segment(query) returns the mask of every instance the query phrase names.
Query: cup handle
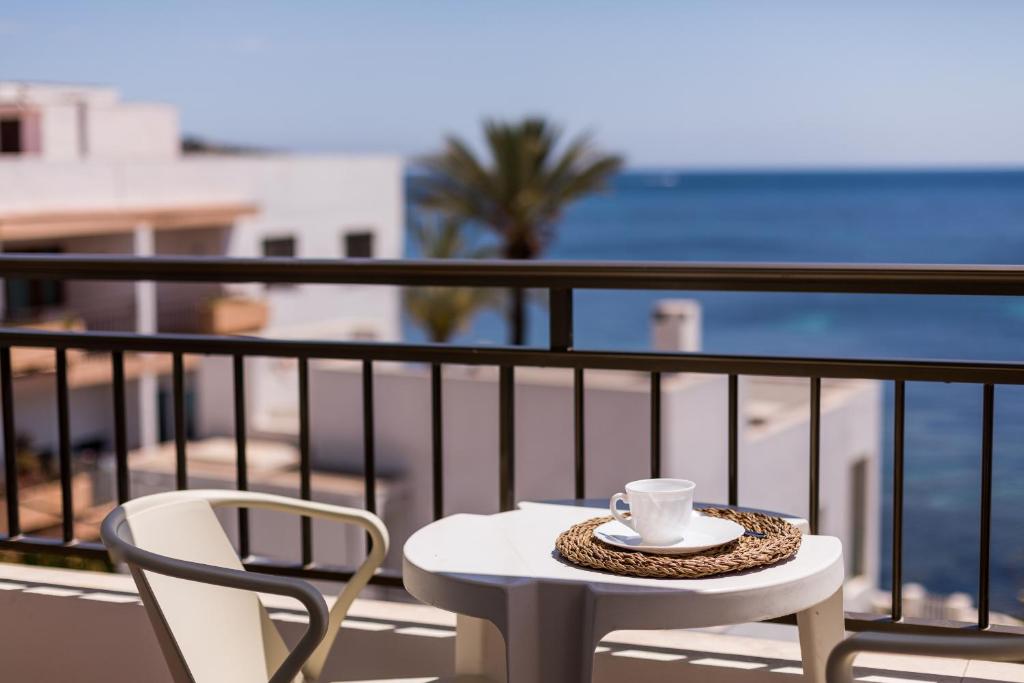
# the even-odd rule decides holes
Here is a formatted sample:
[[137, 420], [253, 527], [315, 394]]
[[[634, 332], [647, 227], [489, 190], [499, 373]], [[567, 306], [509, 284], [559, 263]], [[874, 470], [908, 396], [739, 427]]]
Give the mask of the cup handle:
[[625, 494], [620, 492], [613, 495], [610, 500], [610, 511], [616, 520], [623, 524], [634, 531], [636, 530], [631, 518], [626, 516], [625, 513], [617, 508], [617, 504], [620, 500], [624, 502], [628, 505], [628, 500]]

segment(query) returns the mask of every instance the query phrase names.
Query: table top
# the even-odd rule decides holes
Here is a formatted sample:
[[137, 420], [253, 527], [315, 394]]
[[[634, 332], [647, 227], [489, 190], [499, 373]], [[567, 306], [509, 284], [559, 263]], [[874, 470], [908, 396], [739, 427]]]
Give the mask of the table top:
[[437, 521], [415, 532], [404, 545], [406, 587], [419, 599], [442, 608], [473, 615], [476, 603], [498, 598], [513, 587], [525, 584], [577, 584], [607, 600], [615, 597], [628, 598], [631, 606], [646, 604], [648, 609], [661, 612], [670, 604], [678, 614], [680, 605], [714, 611], [716, 616], [687, 619], [671, 617], [669, 627], [738, 623], [792, 614], [826, 599], [841, 586], [843, 578], [842, 546], [836, 537], [805, 535], [798, 553], [791, 559], [770, 567], [698, 579], [664, 579], [621, 576], [568, 564], [553, 548], [557, 535], [574, 524], [602, 514], [592, 507], [559, 504], [529, 503], [513, 511], [490, 515], [456, 514]]

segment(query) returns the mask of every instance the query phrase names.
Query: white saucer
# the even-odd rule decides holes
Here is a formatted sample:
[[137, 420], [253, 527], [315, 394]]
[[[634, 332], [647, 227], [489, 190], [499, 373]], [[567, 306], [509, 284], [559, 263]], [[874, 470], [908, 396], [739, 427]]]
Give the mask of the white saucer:
[[690, 554], [717, 547], [733, 541], [744, 535], [745, 529], [740, 525], [730, 520], [702, 515], [694, 511], [683, 539], [673, 544], [665, 546], [645, 545], [637, 533], [617, 520], [612, 520], [601, 525], [594, 530], [594, 536], [602, 542], [625, 549], [665, 555], [681, 555]]

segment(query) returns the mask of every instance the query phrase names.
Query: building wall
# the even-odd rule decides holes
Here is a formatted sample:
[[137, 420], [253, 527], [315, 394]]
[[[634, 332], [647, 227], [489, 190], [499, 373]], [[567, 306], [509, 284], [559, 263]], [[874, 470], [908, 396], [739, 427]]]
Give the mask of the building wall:
[[15, 108], [23, 113], [22, 122], [31, 121], [32, 133], [23, 144], [23, 153], [50, 162], [74, 160], [168, 160], [180, 156], [180, 133], [177, 109], [171, 105], [154, 103], [120, 103], [118, 90], [106, 87], [0, 81], [0, 108]]
[[[248, 200], [260, 205], [256, 215], [241, 219], [231, 230], [225, 248], [227, 256], [261, 257], [264, 239], [294, 235], [298, 257], [327, 259], [343, 257], [343, 234], [353, 228], [371, 230], [375, 236], [375, 258], [401, 258], [404, 247], [404, 211], [402, 162], [396, 157], [281, 157], [205, 157], [169, 162], [127, 163], [123, 162], [49, 163], [31, 159], [0, 161], [0, 212], [36, 211], [127, 206], [166, 206]], [[307, 325], [300, 333], [318, 336], [317, 325], [330, 322], [330, 335], [339, 338], [361, 336], [393, 341], [399, 337], [400, 299], [395, 288], [321, 285], [276, 286], [238, 285], [231, 290], [268, 298], [270, 318], [269, 331], [287, 334], [287, 329]]]
[[[135, 282], [121, 281], [84, 280], [65, 283], [65, 311], [82, 318], [87, 328], [94, 330], [134, 330], [136, 325], [135, 296]], [[160, 330], [195, 331], [198, 313], [205, 302], [224, 292], [224, 286], [218, 283], [192, 283], [162, 282], [156, 284], [158, 307], [158, 322]], [[21, 240], [3, 245], [6, 251], [35, 250], [53, 250], [59, 253], [130, 254], [134, 248], [133, 234], [128, 233], [41, 240]], [[155, 236], [155, 253], [163, 255], [224, 255], [230, 228], [223, 226], [203, 229], [161, 230]]]
[[[135, 282], [85, 280], [65, 283], [65, 310], [82, 318], [89, 330], [134, 330], [136, 325], [135, 308]], [[195, 331], [196, 314], [204, 302], [222, 292], [223, 286], [213, 283], [171, 283], [157, 283], [159, 329]], [[37, 248], [53, 248], [62, 253], [129, 254], [133, 248], [133, 236], [129, 234], [115, 234], [55, 240], [20, 242], [6, 245], [8, 251]], [[219, 255], [223, 253], [226, 228], [211, 228], [201, 230], [161, 231], [156, 238], [157, 254]]]
[[[248, 166], [244, 162], [222, 161], [195, 162], [192, 167], [213, 173], [247, 175], [248, 194], [261, 204], [261, 212], [239, 222], [232, 234], [228, 252], [231, 256], [253, 257], [262, 256], [263, 242], [267, 238], [295, 236], [297, 257], [328, 259], [344, 257], [343, 234], [354, 227], [369, 229], [375, 234], [375, 258], [401, 258], [404, 248], [404, 184], [401, 161], [391, 158], [367, 158], [344, 162], [329, 158], [301, 158], [279, 157]], [[394, 340], [399, 338], [399, 296], [394, 288], [320, 285], [270, 286], [265, 292], [271, 307], [270, 329], [274, 330], [321, 321], [345, 321], [353, 332], [370, 331], [379, 339]]]
[[[200, 361], [200, 366], [194, 377], [197, 404], [196, 415], [196, 429], [200, 437], [234, 435], [235, 425], [233, 371], [233, 359], [225, 356], [203, 356]], [[251, 414], [254, 401], [256, 383], [246, 380], [245, 385], [244, 399], [248, 409], [247, 413]], [[243, 363], [245, 378], [250, 376], [253, 359], [245, 359]]]
[[[162, 331], [197, 331], [198, 316], [206, 302], [224, 292], [224, 286], [218, 283], [172, 282], [157, 282], [156, 286], [158, 315], [158, 329]], [[212, 227], [203, 229], [171, 230], [161, 230], [155, 234], [155, 252], [159, 255], [216, 256], [226, 253], [231, 227]]]
[[[51, 374], [39, 374], [16, 379], [13, 385], [15, 434], [19, 437], [26, 437], [34, 450], [41, 453], [48, 452], [56, 456], [58, 449], [55, 376]], [[73, 449], [84, 442], [102, 442], [111, 453], [114, 444], [113, 397], [110, 383], [69, 389], [69, 427]], [[139, 445], [137, 381], [127, 379], [125, 384], [126, 406], [126, 436], [129, 447], [133, 448]]]
[[[65, 282], [66, 306], [68, 310], [82, 316], [87, 328], [97, 330], [131, 330], [135, 327], [134, 282], [102, 281], [92, 280]], [[108, 254], [131, 253], [133, 246], [132, 234], [118, 234], [75, 238], [56, 242], [65, 253], [89, 253]]]
[[[821, 411], [820, 510], [820, 532], [840, 538], [847, 550], [848, 570], [853, 544], [853, 524], [863, 520], [865, 536], [865, 575], [873, 581], [878, 577], [881, 524], [881, 386], [876, 382], [856, 381], [840, 396], [824, 396]], [[808, 407], [804, 405], [768, 429], [748, 431], [748, 438], [741, 442], [739, 491], [741, 504], [757, 507], [776, 507], [783, 496], [788, 497], [787, 511], [808, 517], [809, 456]], [[854, 464], [860, 459], [867, 459], [867, 506], [859, 515], [853, 514], [851, 494], [851, 475]]]
[[[499, 398], [495, 371], [488, 367], [473, 371], [455, 367], [446, 373], [443, 388], [445, 511], [495, 512], [499, 504]], [[516, 495], [518, 499], [566, 498], [572, 495], [574, 482], [571, 371], [553, 371], [542, 381], [517, 380], [515, 401], [516, 419]], [[377, 365], [374, 377], [377, 470], [384, 476], [400, 476], [414, 482], [431, 481], [429, 380], [426, 370]], [[626, 479], [646, 476], [649, 459], [646, 433], [632, 427], [649, 423], [646, 401], [638, 401], [639, 392], [592, 385], [587, 387], [587, 494], [608, 496]], [[318, 467], [343, 471], [361, 471], [363, 460], [361, 373], [358, 364], [326, 362], [311, 365], [310, 392], [312, 455]], [[431, 488], [423, 483], [414, 493], [411, 503], [418, 515], [429, 515], [432, 503]]]
[[[494, 370], [453, 368], [446, 374], [443, 390], [445, 512], [495, 512], [499, 504], [498, 387]], [[858, 458], [868, 458], [869, 502], [863, 518], [866, 525], [865, 557], [869, 582], [877, 580], [880, 505], [878, 491], [880, 432], [878, 387], [873, 382], [851, 383], [843, 394], [822, 403], [822, 531], [852, 542], [848, 472]], [[408, 483], [408, 519], [392, 530], [398, 546], [407, 533], [432, 519], [432, 474], [429, 381], [427, 370], [375, 364], [374, 391], [376, 461], [379, 475]], [[727, 380], [724, 376], [665, 376], [662, 403], [662, 475], [697, 480], [699, 501], [725, 504], [728, 495]], [[565, 499], [574, 495], [572, 375], [567, 371], [551, 370], [517, 376], [515, 500]], [[595, 377], [588, 380], [585, 400], [587, 497], [607, 497], [631, 480], [650, 476], [649, 391], [646, 375], [623, 374], [606, 382]], [[775, 428], [758, 433], [740, 424], [739, 504], [807, 516], [807, 404], [802, 405], [803, 415], [783, 419]], [[342, 361], [311, 364], [310, 422], [312, 458], [316, 467], [345, 472], [362, 472], [363, 446], [360, 366]], [[746, 379], [740, 386], [741, 415], [748, 388]]]
[[79, 122], [79, 111], [77, 105], [61, 103], [48, 105], [39, 109], [40, 134], [38, 155], [40, 159], [52, 162], [60, 162], [79, 159], [81, 155], [82, 143]]
[[[698, 483], [697, 499], [705, 502], [728, 503], [728, 379], [724, 376], [689, 376], [689, 381], [681, 384], [677, 376], [664, 375], [662, 405], [662, 476], [688, 479]], [[739, 420], [739, 440], [743, 443], [744, 421]], [[775, 505], [776, 509], [791, 512], [788, 505]], [[741, 377], [741, 398], [746, 379]], [[633, 429], [640, 429], [644, 425], [638, 424]]]
[[105, 106], [91, 106], [85, 109], [83, 125], [85, 135], [84, 156], [89, 159], [102, 160], [137, 160], [176, 159], [180, 153], [180, 133], [177, 109], [168, 105], [147, 103], [119, 103]]
[[[264, 238], [294, 234], [299, 257], [329, 259], [343, 257], [343, 234], [354, 227], [375, 232], [375, 257], [396, 258], [402, 255], [404, 232], [402, 161], [392, 157], [204, 157], [173, 161], [119, 162], [79, 161], [55, 163], [32, 157], [0, 161], [0, 213], [234, 202], [255, 202], [258, 212], [233, 226], [156, 232], [156, 253], [221, 254], [238, 257], [261, 257]], [[267, 298], [270, 318], [269, 336], [345, 339], [368, 336], [389, 341], [399, 338], [399, 297], [396, 289], [378, 287], [320, 286], [269, 287], [243, 283], [230, 291]], [[67, 310], [81, 314], [91, 329], [135, 329], [134, 282], [85, 281], [68, 283], [66, 290]], [[295, 386], [294, 362], [283, 374], [267, 359], [253, 359], [248, 366], [247, 384], [251, 389], [249, 404], [255, 415], [273, 415], [283, 397], [293, 410], [295, 393], [282, 394], [280, 384]], [[26, 431], [41, 443], [50, 443], [55, 425], [53, 387], [44, 381], [18, 385], [18, 431]], [[133, 234], [124, 233], [59, 240], [29, 241], [3, 245], [9, 248], [61, 246], [67, 253], [133, 253]], [[189, 302], [198, 303], [221, 290], [221, 285], [160, 283], [157, 290], [166, 328]], [[106, 396], [72, 406], [72, 419], [90, 424], [110, 438], [111, 403]], [[136, 444], [138, 398], [133, 387], [127, 401], [131, 444]]]

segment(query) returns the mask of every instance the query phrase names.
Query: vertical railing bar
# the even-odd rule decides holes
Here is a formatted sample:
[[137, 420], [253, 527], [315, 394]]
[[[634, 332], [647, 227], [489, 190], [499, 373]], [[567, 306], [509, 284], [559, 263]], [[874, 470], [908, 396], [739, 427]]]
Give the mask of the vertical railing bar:
[[[311, 468], [309, 422], [308, 357], [298, 357], [299, 422], [300, 482], [300, 497], [304, 500], [311, 500]], [[300, 521], [301, 529], [301, 545], [302, 565], [307, 566], [313, 563], [312, 519], [307, 516], [302, 516]]]
[[994, 408], [994, 384], [985, 384], [983, 391], [983, 435], [981, 459], [981, 513], [980, 525], [978, 621], [978, 629], [987, 629], [990, 624], [990, 572], [993, 454]]
[[443, 455], [443, 424], [442, 401], [442, 366], [438, 363], [432, 363], [431, 368], [431, 425], [432, 449], [433, 518], [437, 520], [444, 516], [444, 478]]
[[175, 426], [176, 488], [182, 490], [188, 488], [187, 475], [187, 463], [186, 444], [187, 438], [184, 393], [184, 367], [183, 354], [176, 351], [173, 355], [173, 393]]
[[515, 415], [514, 366], [501, 366], [499, 370], [499, 504], [501, 512], [514, 509], [515, 493]]
[[[549, 349], [555, 352], [569, 352], [573, 346], [574, 321], [573, 316], [573, 290], [569, 288], [549, 288]], [[579, 499], [585, 498], [585, 461], [583, 375], [583, 368], [575, 368], [574, 373], [574, 401], [573, 405], [574, 415], [574, 498]]]
[[376, 512], [374, 419], [374, 400], [373, 365], [371, 360], [364, 360], [362, 364], [363, 429], [364, 443], [364, 461], [365, 493], [366, 509], [371, 512]]
[[821, 377], [812, 377], [810, 381], [810, 423], [809, 446], [809, 524], [812, 535], [819, 533], [820, 492], [820, 426], [821, 394]]
[[728, 377], [728, 505], [733, 506], [738, 506], [738, 376], [731, 373]]
[[56, 356], [56, 385], [58, 429], [59, 473], [61, 487], [62, 529], [64, 543], [71, 543], [74, 539], [74, 515], [72, 485], [73, 475], [71, 458], [69, 420], [67, 366], [67, 354], [65, 348], [56, 348], [55, 352]]
[[[366, 509], [371, 512], [376, 512], [375, 439], [373, 368], [372, 361], [367, 359], [362, 361], [362, 396], [363, 418], [364, 456], [364, 496]], [[372, 539], [368, 533], [366, 539], [367, 552], [371, 552], [373, 543]]]
[[898, 379], [895, 383], [894, 402], [893, 454], [892, 525], [892, 557], [891, 574], [892, 578], [891, 597], [891, 619], [897, 622], [903, 619], [902, 575], [904, 467], [905, 423], [905, 382]]
[[563, 352], [571, 349], [573, 345], [573, 290], [565, 288], [551, 288], [549, 292], [549, 346], [551, 350]]
[[655, 478], [661, 477], [661, 372], [652, 372], [650, 376], [650, 477]]
[[575, 483], [574, 496], [577, 500], [586, 498], [585, 481], [585, 402], [584, 368], [575, 368], [574, 373], [574, 449], [575, 453], [574, 464]]
[[21, 534], [19, 511], [17, 459], [13, 406], [13, 397], [11, 351], [10, 346], [0, 347], [0, 401], [2, 401], [2, 418], [4, 437], [5, 486], [8, 529], [8, 536], [13, 538]]
[[[234, 354], [233, 359], [233, 376], [236, 458], [236, 485], [238, 490], [243, 491], [248, 490], [247, 456], [247, 435], [245, 389], [244, 358], [241, 354]], [[249, 516], [247, 508], [239, 508], [238, 513], [239, 537], [239, 552], [242, 558], [250, 557], [250, 541]]]
[[124, 352], [116, 350], [111, 352], [114, 416], [115, 461], [117, 495], [119, 504], [126, 502], [130, 497], [130, 484], [128, 468], [125, 404]]

